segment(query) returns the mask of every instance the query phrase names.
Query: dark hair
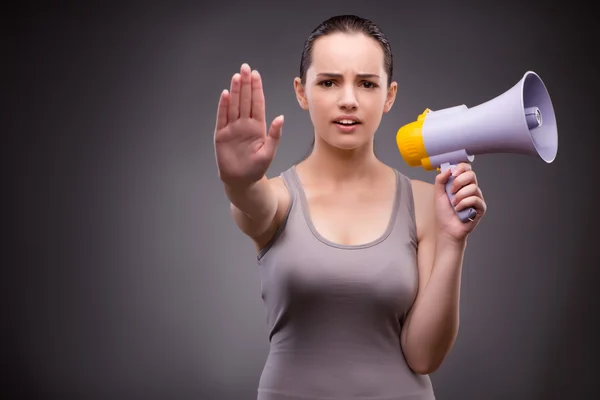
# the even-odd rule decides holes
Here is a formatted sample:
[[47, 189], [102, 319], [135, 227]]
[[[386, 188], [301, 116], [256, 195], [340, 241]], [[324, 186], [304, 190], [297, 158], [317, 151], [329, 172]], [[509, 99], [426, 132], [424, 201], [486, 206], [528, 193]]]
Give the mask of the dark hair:
[[[300, 79], [303, 86], [306, 80], [306, 73], [312, 61], [312, 53], [314, 42], [319, 38], [334, 33], [362, 33], [374, 39], [381, 45], [384, 55], [384, 65], [387, 75], [387, 85], [391, 85], [393, 70], [393, 57], [390, 43], [379, 27], [373, 21], [354, 15], [336, 15], [324, 21], [312, 31], [305, 42], [300, 64]], [[310, 149], [305, 158], [310, 154], [314, 145], [314, 136]]]
[[362, 33], [376, 40], [382, 47], [384, 54], [384, 64], [388, 78], [388, 86], [392, 83], [393, 61], [391, 46], [388, 40], [379, 27], [373, 22], [367, 19], [359, 17], [355, 15], [339, 15], [330, 18], [323, 22], [316, 28], [310, 34], [304, 45], [300, 66], [300, 73], [301, 83], [305, 85], [306, 73], [312, 61], [312, 50], [316, 39], [326, 35], [339, 32], [344, 33]]

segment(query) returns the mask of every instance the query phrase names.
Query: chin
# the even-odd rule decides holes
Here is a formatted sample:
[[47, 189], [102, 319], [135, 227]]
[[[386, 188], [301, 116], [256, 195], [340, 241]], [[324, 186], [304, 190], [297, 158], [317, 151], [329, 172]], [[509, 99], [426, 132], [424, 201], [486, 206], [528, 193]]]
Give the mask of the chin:
[[338, 133], [333, 135], [323, 138], [327, 143], [333, 147], [344, 150], [353, 150], [363, 146], [369, 143], [370, 138], [357, 134], [340, 134]]

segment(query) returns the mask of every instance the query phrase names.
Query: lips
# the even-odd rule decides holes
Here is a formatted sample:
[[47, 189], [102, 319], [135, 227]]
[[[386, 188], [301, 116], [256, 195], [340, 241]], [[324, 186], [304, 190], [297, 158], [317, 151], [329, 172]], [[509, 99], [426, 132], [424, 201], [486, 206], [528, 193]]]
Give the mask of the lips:
[[360, 120], [355, 116], [347, 115], [343, 115], [345, 116], [340, 116], [336, 118], [333, 122], [340, 125], [345, 126], [350, 126], [358, 124], [360, 124]]

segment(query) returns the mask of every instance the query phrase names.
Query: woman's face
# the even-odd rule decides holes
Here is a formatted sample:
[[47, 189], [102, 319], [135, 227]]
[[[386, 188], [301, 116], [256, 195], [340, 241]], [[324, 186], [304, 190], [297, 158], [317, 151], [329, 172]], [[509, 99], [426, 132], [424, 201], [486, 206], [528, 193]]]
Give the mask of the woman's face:
[[312, 52], [312, 62], [306, 73], [306, 81], [304, 87], [300, 84], [300, 78], [296, 78], [294, 84], [299, 102], [302, 108], [308, 110], [317, 136], [332, 146], [343, 149], [355, 149], [372, 141], [384, 113], [389, 111], [394, 101], [396, 90], [396, 82], [387, 87], [387, 75], [385, 70], [383, 49], [376, 40], [363, 34], [336, 33], [321, 37], [314, 42]]

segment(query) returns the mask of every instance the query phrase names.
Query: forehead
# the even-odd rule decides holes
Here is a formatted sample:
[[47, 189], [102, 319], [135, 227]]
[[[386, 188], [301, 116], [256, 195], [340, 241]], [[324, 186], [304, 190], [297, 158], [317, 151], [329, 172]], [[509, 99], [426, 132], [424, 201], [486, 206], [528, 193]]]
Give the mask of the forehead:
[[358, 73], [367, 73], [380, 74], [384, 67], [383, 56], [383, 50], [380, 44], [376, 40], [361, 33], [335, 33], [318, 38], [313, 45], [311, 69], [314, 74], [325, 72], [331, 72], [344, 73], [348, 71], [352, 71]]

